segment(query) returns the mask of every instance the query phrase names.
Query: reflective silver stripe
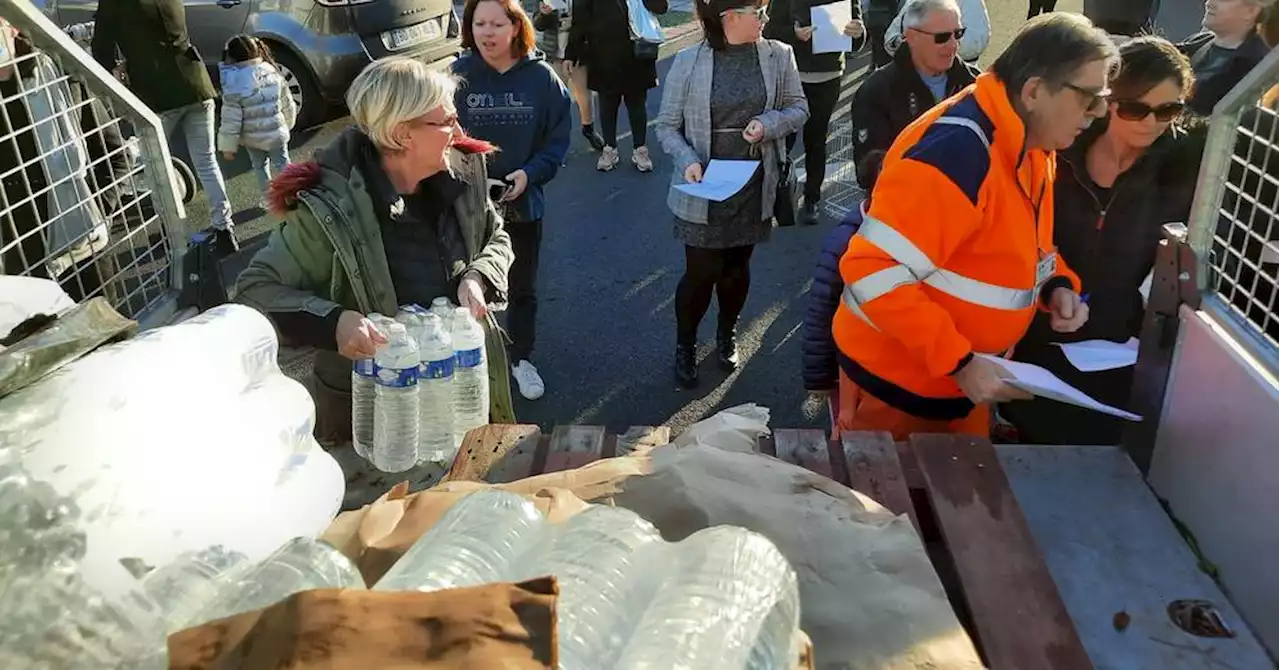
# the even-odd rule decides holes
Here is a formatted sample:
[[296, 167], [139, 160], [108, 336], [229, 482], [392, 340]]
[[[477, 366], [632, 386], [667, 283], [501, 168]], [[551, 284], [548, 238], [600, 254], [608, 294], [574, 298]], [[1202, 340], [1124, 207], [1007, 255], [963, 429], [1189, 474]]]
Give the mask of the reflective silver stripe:
[[1034, 305], [1036, 290], [1014, 289], [978, 281], [945, 269], [941, 269], [926, 279], [924, 283], [942, 292], [964, 301], [993, 309], [1014, 311], [1026, 309]]
[[843, 293], [843, 301], [853, 313], [875, 327], [863, 310], [862, 306], [902, 286], [917, 282], [922, 282], [938, 291], [967, 302], [992, 309], [1015, 311], [1034, 306], [1037, 293], [1037, 289], [1014, 289], [984, 282], [967, 277], [946, 269], [937, 268], [929, 258], [907, 238], [886, 223], [868, 215], [857, 234], [879, 248], [901, 264], [875, 272], [847, 286]]
[[852, 298], [859, 304], [864, 304], [884, 295], [901, 286], [911, 284], [917, 281], [908, 268], [902, 265], [895, 265], [867, 276], [849, 285], [849, 291]]
[[965, 127], [971, 130], [979, 139], [987, 150], [990, 150], [990, 143], [986, 135], [978, 124], [974, 120], [959, 117], [941, 116], [934, 120], [937, 123]]

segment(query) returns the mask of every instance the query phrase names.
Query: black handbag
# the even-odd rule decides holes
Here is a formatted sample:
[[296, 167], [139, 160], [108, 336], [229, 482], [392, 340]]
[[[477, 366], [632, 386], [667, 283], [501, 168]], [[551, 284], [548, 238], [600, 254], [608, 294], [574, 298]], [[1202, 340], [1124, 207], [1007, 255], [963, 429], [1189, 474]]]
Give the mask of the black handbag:
[[797, 221], [798, 198], [799, 196], [798, 181], [793, 160], [786, 151], [785, 141], [779, 141], [779, 178], [776, 191], [774, 205], [774, 215], [776, 223], [780, 227], [794, 226]]

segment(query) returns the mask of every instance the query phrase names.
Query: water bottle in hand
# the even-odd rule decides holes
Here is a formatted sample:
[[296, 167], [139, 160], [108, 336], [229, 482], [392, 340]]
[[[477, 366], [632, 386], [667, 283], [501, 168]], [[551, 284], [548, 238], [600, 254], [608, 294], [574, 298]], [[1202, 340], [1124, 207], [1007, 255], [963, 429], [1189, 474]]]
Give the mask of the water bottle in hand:
[[455, 359], [454, 382], [454, 442], [459, 448], [468, 431], [488, 423], [490, 401], [487, 362], [485, 354], [485, 329], [466, 308], [459, 307], [453, 312], [452, 335]]
[[376, 382], [374, 441], [371, 460], [375, 467], [385, 472], [400, 472], [410, 469], [416, 464], [420, 425], [420, 407], [418, 383], [419, 357], [416, 345], [409, 336], [403, 324], [391, 322], [386, 328], [388, 341], [379, 347], [375, 358]]
[[454, 435], [454, 377], [455, 363], [452, 339], [437, 316], [429, 313], [422, 317], [418, 341], [420, 361], [419, 386], [421, 413], [420, 426], [419, 463], [431, 462], [449, 463], [457, 452]]

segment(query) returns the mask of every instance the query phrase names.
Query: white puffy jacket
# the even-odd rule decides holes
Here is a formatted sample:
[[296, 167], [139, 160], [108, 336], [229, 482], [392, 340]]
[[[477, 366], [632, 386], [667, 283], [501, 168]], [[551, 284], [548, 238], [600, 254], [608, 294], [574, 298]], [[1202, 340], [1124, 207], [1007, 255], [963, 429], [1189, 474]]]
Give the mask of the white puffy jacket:
[[[961, 22], [967, 31], [960, 42], [958, 53], [962, 60], [974, 62], [984, 53], [990, 40], [991, 29], [989, 17], [984, 0], [956, 0], [961, 10]], [[902, 21], [907, 3], [903, 5], [885, 33], [885, 49], [891, 55], [895, 53], [898, 47], [903, 41]]]
[[225, 152], [235, 152], [239, 145], [261, 150], [268, 150], [289, 141], [291, 128], [296, 118], [296, 107], [283, 78], [274, 66], [258, 58], [235, 64], [220, 64], [220, 79], [222, 91], [222, 104], [221, 121], [218, 134], [218, 150]]

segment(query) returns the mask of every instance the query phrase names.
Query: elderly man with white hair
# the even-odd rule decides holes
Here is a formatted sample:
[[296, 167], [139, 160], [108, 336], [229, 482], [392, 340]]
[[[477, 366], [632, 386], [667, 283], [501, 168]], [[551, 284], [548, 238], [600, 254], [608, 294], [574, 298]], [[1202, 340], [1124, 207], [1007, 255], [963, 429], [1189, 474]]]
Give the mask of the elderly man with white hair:
[[[267, 313], [286, 342], [319, 348], [314, 368], [313, 389], [317, 405], [317, 438], [340, 443], [351, 437], [350, 381], [353, 361], [370, 359], [385, 338], [367, 316], [374, 313], [394, 315], [401, 304], [429, 305], [436, 296], [451, 296], [484, 323], [489, 306], [506, 303], [512, 252], [510, 238], [488, 195], [485, 155], [493, 147], [462, 135], [454, 105], [457, 80], [410, 58], [394, 57], [373, 62], [351, 83], [346, 100], [356, 125], [344, 131], [312, 161], [289, 166], [272, 183], [267, 194], [271, 212], [284, 221], [238, 279], [236, 299]], [[491, 330], [487, 345], [491, 390], [491, 416], [494, 422], [514, 421], [505, 351], [500, 338]]]
[[1188, 108], [1196, 114], [1208, 116], [1219, 101], [1257, 65], [1269, 53], [1270, 48], [1258, 33], [1258, 27], [1265, 15], [1264, 10], [1275, 5], [1277, 0], [1206, 0], [1203, 22], [1204, 31], [1177, 45], [1190, 59], [1195, 78], [1195, 84]]
[[902, 12], [903, 44], [898, 48], [892, 63], [875, 71], [855, 93], [852, 103], [854, 162], [859, 165], [867, 154], [876, 150], [885, 151], [904, 128], [927, 110], [974, 82], [979, 72], [958, 57], [959, 42], [966, 34], [957, 0], [910, 0]]

